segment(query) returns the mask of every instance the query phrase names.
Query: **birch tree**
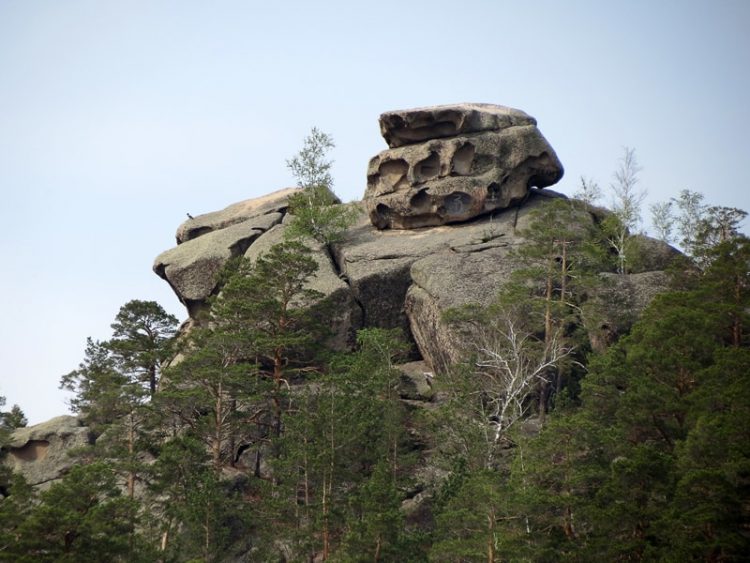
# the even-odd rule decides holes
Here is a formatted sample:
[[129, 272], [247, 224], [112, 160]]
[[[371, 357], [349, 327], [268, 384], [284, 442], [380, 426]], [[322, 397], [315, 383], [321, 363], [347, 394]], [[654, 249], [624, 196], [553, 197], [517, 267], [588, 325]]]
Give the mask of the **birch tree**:
[[314, 126], [309, 135], [305, 138], [303, 147], [297, 154], [287, 161], [287, 167], [291, 172], [302, 191], [289, 197], [290, 212], [293, 217], [287, 228], [287, 234], [290, 238], [309, 237], [327, 246], [339, 240], [345, 230], [353, 224], [360, 212], [357, 207], [342, 205], [333, 192], [333, 180], [331, 169], [333, 161], [327, 159], [327, 153], [335, 147], [332, 137]]
[[613, 198], [612, 203], [613, 214], [604, 221], [604, 226], [608, 242], [617, 255], [618, 273], [626, 273], [633, 249], [631, 240], [633, 233], [637, 231], [641, 223], [641, 206], [646, 196], [646, 191], [638, 188], [639, 179], [638, 175], [641, 170], [636, 158], [634, 149], [625, 147], [618, 170], [614, 174], [614, 179], [610, 186]]

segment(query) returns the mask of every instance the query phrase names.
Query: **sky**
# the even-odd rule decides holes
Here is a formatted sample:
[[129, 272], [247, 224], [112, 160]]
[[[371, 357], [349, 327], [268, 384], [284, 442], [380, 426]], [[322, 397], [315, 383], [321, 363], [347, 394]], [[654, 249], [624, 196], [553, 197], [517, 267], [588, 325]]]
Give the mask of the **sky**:
[[183, 320], [187, 314], [167, 285], [150, 270], [155, 256], [174, 245], [174, 233], [187, 214], [197, 215], [295, 184], [286, 164], [314, 125], [334, 137], [334, 188], [343, 201], [362, 199], [368, 159], [387, 147], [379, 132], [378, 117], [383, 111], [461, 102], [497, 103], [531, 113], [566, 168], [565, 176], [554, 189], [572, 195], [584, 175], [607, 189], [625, 147], [633, 148], [641, 168], [639, 185], [648, 191], [647, 204], [667, 200], [686, 188], [704, 193], [707, 203], [750, 209], [750, 192], [738, 176], [750, 154], [750, 32], [750, 2], [743, 0], [520, 1], [516, 0], [265, 2], [165, 0], [0, 0], [0, 292], [4, 298], [0, 323], [0, 395], [21, 406], [32, 425], [67, 412], [68, 395], [58, 389], [60, 376], [76, 368], [83, 357], [86, 338], [108, 339], [118, 308], [131, 299], [154, 300]]

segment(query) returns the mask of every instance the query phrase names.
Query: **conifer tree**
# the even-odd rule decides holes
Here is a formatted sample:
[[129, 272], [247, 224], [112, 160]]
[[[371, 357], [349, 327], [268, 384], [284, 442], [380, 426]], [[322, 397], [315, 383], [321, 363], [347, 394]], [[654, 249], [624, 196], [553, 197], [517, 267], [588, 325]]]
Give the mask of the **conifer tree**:
[[16, 531], [15, 562], [44, 560], [65, 562], [94, 561], [104, 558], [117, 561], [146, 561], [151, 560], [146, 546], [141, 543], [135, 533], [133, 514], [137, 511], [136, 502], [122, 496], [112, 469], [101, 461], [93, 464], [73, 467], [65, 477], [40, 495], [40, 503], [34, 506]]
[[132, 374], [132, 378], [140, 380], [147, 389], [151, 398], [156, 393], [161, 366], [171, 357], [170, 343], [175, 335], [178, 322], [177, 318], [167, 313], [158, 303], [151, 301], [131, 300], [120, 308], [112, 326], [113, 336], [107, 344], [120, 368], [123, 372]]

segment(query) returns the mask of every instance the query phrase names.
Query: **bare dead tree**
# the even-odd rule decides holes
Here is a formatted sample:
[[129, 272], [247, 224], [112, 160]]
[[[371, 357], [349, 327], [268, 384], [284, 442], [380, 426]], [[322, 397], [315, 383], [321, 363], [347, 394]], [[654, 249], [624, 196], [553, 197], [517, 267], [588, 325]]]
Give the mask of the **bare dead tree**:
[[488, 448], [487, 465], [491, 466], [499, 443], [513, 425], [526, 415], [531, 403], [530, 396], [538, 387], [539, 382], [548, 382], [547, 378], [556, 372], [562, 360], [572, 353], [573, 348], [565, 345], [560, 329], [555, 330], [544, 340], [540, 339], [528, 328], [522, 312], [508, 307], [498, 313], [489, 324], [478, 327], [476, 338], [477, 359], [475, 365], [477, 372], [482, 378], [482, 410], [486, 418]]

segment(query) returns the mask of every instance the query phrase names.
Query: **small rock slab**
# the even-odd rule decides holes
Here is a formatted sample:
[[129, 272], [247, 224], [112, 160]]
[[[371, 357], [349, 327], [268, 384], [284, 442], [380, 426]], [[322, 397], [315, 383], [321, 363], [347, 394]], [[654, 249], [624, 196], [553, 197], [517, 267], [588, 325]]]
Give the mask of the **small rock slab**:
[[298, 188], [285, 188], [257, 198], [248, 199], [231, 205], [222, 210], [199, 215], [186, 221], [179, 226], [176, 233], [177, 245], [214, 231], [223, 229], [229, 226], [263, 215], [284, 212], [288, 206], [288, 197], [301, 190]]
[[405, 110], [389, 111], [382, 114], [379, 120], [381, 133], [390, 148], [395, 148], [427, 140], [485, 131], [499, 131], [508, 127], [527, 125], [536, 125], [536, 120], [521, 110], [500, 105], [477, 103], [462, 103], [464, 104], [443, 105]]

